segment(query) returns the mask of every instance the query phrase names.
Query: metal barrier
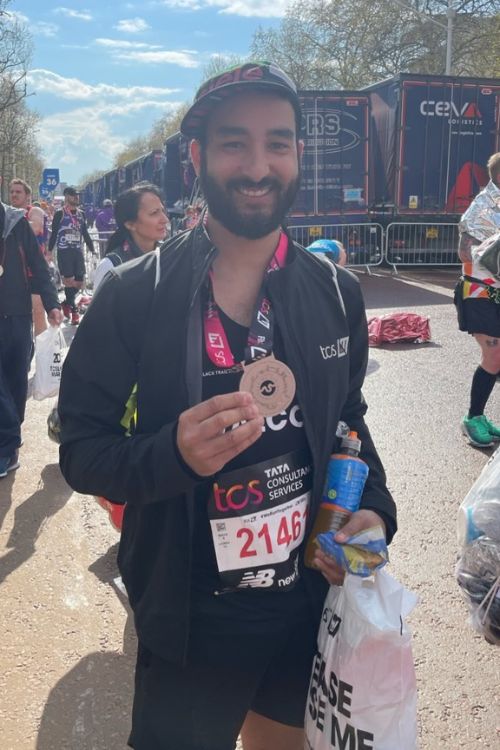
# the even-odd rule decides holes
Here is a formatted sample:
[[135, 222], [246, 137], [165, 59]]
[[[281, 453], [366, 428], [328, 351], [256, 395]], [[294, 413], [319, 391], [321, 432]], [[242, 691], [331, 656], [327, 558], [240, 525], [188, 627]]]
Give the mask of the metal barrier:
[[396, 222], [388, 225], [386, 230], [385, 237], [384, 257], [387, 262], [395, 267], [403, 265], [456, 265], [460, 264], [457, 251], [459, 238], [458, 225], [450, 223], [410, 223]]
[[101, 231], [100, 233], [94, 226], [90, 231], [90, 235], [92, 238], [96, 252], [101, 259], [106, 255], [107, 245], [109, 239], [114, 233], [113, 231], [105, 232]]
[[289, 226], [288, 230], [294, 240], [305, 247], [320, 238], [338, 240], [344, 245], [347, 255], [347, 266], [351, 267], [358, 266], [365, 266], [368, 270], [374, 266], [380, 265], [383, 261], [383, 227], [377, 223], [359, 223], [357, 224], [335, 224], [308, 226]]

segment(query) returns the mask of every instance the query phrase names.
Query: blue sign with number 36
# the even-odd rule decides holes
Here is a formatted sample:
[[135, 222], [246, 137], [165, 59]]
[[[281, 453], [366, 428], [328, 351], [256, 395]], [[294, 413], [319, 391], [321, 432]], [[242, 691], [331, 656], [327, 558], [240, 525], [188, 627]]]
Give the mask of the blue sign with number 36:
[[60, 179], [59, 173], [59, 169], [50, 169], [48, 168], [43, 170], [42, 177], [43, 175], [43, 185], [49, 189], [49, 190], [53, 192], [59, 183]]

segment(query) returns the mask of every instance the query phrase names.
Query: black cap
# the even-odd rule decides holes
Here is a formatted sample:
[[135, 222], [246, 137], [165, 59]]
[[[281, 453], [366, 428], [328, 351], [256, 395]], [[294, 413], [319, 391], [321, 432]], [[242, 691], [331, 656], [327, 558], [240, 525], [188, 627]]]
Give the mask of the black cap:
[[300, 102], [295, 85], [286, 73], [274, 63], [263, 61], [252, 61], [232, 67], [206, 81], [198, 90], [192, 105], [183, 118], [180, 128], [182, 134], [189, 138], [198, 138], [203, 130], [206, 117], [212, 111], [213, 107], [224, 99], [235, 94], [254, 90], [278, 92], [286, 96], [294, 108], [298, 130], [299, 130], [302, 116]]
[[63, 195], [66, 196], [68, 195], [78, 197], [78, 192], [74, 187], [68, 186], [63, 190]]

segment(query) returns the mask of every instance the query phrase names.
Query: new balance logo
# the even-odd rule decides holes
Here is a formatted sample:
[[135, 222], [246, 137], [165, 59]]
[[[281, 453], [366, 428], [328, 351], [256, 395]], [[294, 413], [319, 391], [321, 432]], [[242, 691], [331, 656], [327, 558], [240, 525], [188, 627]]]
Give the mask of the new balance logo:
[[332, 344], [324, 346], [320, 345], [320, 349], [322, 357], [326, 360], [337, 357], [340, 358], [346, 356], [348, 352], [349, 341], [349, 337], [344, 337], [337, 339], [336, 344]]
[[275, 570], [273, 569], [261, 569], [255, 574], [250, 571], [245, 572], [237, 588], [252, 587], [250, 588], [264, 587], [268, 587], [272, 586], [274, 582]]

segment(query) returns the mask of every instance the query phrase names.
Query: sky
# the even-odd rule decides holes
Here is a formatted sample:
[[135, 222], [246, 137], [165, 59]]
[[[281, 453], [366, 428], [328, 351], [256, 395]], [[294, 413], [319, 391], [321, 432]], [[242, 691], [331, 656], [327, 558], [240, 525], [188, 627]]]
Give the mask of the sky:
[[143, 0], [139, 2], [119, 2], [112, 0], [13, 0], [8, 8], [29, 28], [33, 38], [34, 49], [28, 81], [29, 93], [28, 105], [42, 116], [37, 137], [48, 168], [59, 168], [61, 181], [76, 185], [84, 175], [98, 169], [111, 169], [114, 156], [134, 137], [147, 134], [156, 120], [182, 103], [191, 100], [202, 80], [204, 67], [214, 55], [247, 55], [254, 32], [259, 26], [276, 27], [284, 14], [287, 0]]

